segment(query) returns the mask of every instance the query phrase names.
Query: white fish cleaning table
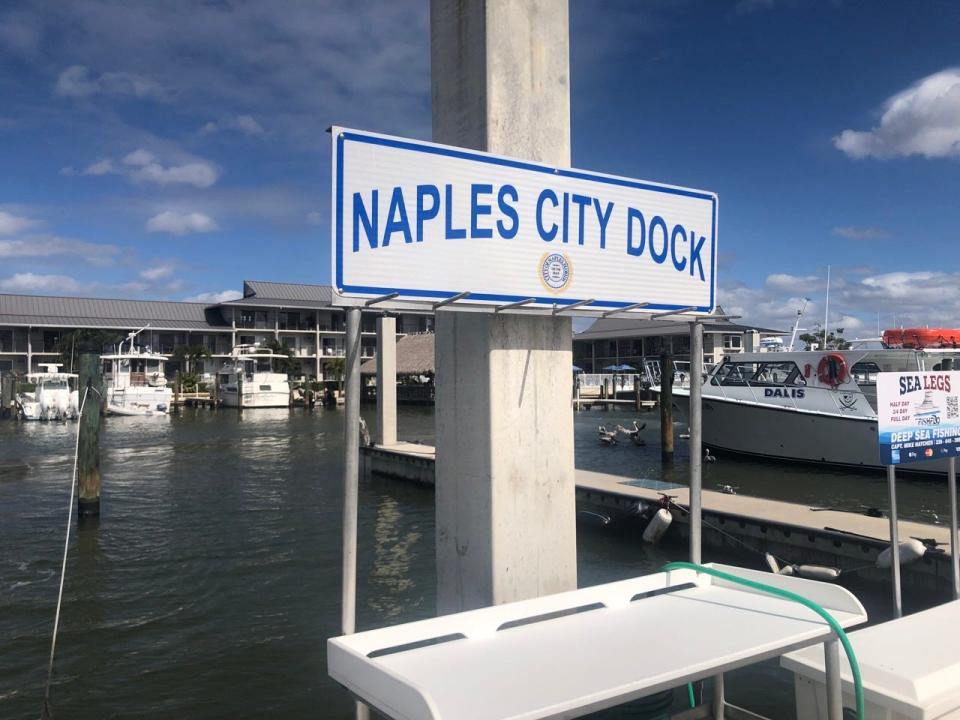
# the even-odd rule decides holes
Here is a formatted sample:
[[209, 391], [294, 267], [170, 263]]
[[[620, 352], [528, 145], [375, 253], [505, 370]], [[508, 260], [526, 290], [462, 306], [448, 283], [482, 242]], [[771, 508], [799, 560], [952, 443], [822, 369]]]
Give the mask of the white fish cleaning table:
[[[540, 718], [577, 717], [831, 639], [834, 633], [818, 615], [796, 603], [687, 569], [682, 569], [330, 639], [328, 643], [329, 674], [366, 703], [395, 720], [532, 720]], [[718, 570], [797, 593], [823, 606], [844, 628], [867, 621], [866, 610], [851, 593], [835, 585], [713, 564]]]

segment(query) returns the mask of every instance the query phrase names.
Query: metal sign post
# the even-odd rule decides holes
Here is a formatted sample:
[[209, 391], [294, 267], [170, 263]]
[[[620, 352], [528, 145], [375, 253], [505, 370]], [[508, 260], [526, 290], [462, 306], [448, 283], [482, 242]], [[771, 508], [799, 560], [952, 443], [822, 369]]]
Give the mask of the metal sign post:
[[953, 592], [952, 596], [954, 600], [960, 599], [960, 556], [958, 556], [958, 518], [956, 472], [956, 457], [951, 457], [948, 462], [948, 479], [951, 516], [951, 536], [950, 543], [952, 566], [952, 586]]
[[877, 378], [878, 438], [881, 462], [887, 466], [890, 510], [891, 559], [894, 616], [900, 618], [902, 613], [896, 495], [896, 465], [903, 463], [938, 461], [946, 465], [951, 508], [951, 538], [953, 599], [960, 597], [960, 566], [957, 555], [956, 457], [960, 452], [960, 372], [949, 370], [880, 373]]
[[891, 544], [892, 597], [894, 618], [900, 618], [902, 614], [902, 606], [901, 589], [897, 507], [896, 496], [896, 465], [888, 465], [887, 470], [889, 501], [889, 513]]
[[702, 560], [701, 543], [702, 501], [702, 384], [703, 362], [703, 325], [694, 321], [690, 326], [690, 367], [689, 406], [690, 428], [689, 451], [690, 455], [689, 478], [689, 520], [690, 526], [689, 547], [690, 561], [699, 564]]
[[[342, 634], [347, 635], [355, 633], [356, 597], [359, 477], [359, 425], [361, 329], [361, 308], [355, 307], [346, 310], [346, 352], [345, 373], [346, 387], [345, 410], [343, 531], [342, 602]], [[369, 716], [369, 709], [359, 701], [356, 706], [356, 720], [366, 720]]]

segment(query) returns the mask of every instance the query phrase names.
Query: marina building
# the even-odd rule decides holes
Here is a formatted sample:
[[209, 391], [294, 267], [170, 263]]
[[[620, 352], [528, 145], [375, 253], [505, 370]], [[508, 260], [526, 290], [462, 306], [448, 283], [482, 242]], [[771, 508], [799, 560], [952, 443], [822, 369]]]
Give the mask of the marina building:
[[[163, 354], [173, 354], [178, 346], [204, 346], [211, 356], [203, 360], [203, 373], [215, 373], [229, 357], [234, 346], [277, 340], [290, 348], [304, 378], [338, 379], [345, 352], [345, 313], [332, 305], [331, 286], [245, 280], [241, 298], [212, 304], [202, 303], [0, 294], [0, 373], [37, 371], [41, 362], [57, 362], [72, 330], [98, 330], [121, 338], [144, 327], [137, 342]], [[397, 318], [397, 335], [433, 331], [433, 318], [431, 314], [402, 313]], [[362, 318], [362, 357], [374, 357], [376, 312], [369, 311]]]
[[[575, 334], [573, 344], [574, 364], [588, 373], [602, 373], [607, 367], [628, 365], [641, 371], [645, 360], [657, 360], [664, 351], [671, 353], [676, 360], [690, 361], [690, 335], [689, 323], [670, 320], [641, 321], [633, 319], [600, 318], [583, 331]], [[704, 363], [717, 364], [727, 355], [761, 350], [763, 339], [784, 336], [783, 331], [735, 323], [723, 317], [719, 317], [714, 321], [704, 322]], [[718, 306], [714, 314], [724, 316], [724, 310]]]

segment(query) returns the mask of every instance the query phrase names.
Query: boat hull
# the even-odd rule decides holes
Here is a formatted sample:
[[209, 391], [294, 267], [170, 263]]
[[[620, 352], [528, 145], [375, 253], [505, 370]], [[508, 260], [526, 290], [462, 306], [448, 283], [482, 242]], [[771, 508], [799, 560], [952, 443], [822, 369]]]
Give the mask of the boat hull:
[[227, 407], [258, 408], [277, 408], [290, 407], [290, 396], [289, 391], [268, 391], [242, 392], [242, 406], [237, 391], [222, 390], [221, 394], [222, 404]]
[[[713, 451], [727, 451], [774, 459], [796, 462], [824, 464], [855, 468], [880, 470], [885, 467], [880, 463], [876, 420], [852, 416], [833, 416], [824, 414], [798, 412], [790, 408], [733, 402], [705, 395], [703, 399], [703, 445]], [[898, 466], [898, 471], [917, 473], [946, 473], [947, 461], [933, 460], [917, 463], [907, 463]], [[688, 396], [674, 393], [674, 405], [684, 418], [689, 417]]]
[[131, 387], [120, 389], [108, 389], [108, 396], [106, 406], [106, 412], [110, 414], [137, 416], [167, 414], [172, 398], [172, 391], [165, 387], [147, 387]]

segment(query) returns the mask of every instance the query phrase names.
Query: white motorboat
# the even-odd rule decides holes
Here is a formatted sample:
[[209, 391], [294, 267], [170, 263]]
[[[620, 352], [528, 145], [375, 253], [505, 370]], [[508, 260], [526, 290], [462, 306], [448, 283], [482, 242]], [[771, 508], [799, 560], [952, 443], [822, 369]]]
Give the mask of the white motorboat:
[[61, 364], [43, 363], [41, 372], [27, 374], [27, 381], [35, 385], [33, 392], [22, 392], [17, 395], [16, 401], [21, 417], [25, 420], [60, 420], [77, 419], [79, 412], [76, 385], [77, 375], [60, 371]]
[[[960, 369], [960, 350], [950, 349], [901, 349], [740, 353], [729, 357], [706, 375], [703, 387], [703, 445], [709, 448], [772, 458], [864, 468], [881, 468], [877, 434], [876, 376], [880, 372]], [[689, 373], [677, 372], [673, 389], [674, 404], [682, 415], [689, 411]], [[946, 473], [946, 460], [902, 465], [904, 471]], [[654, 379], [654, 392], [659, 392], [659, 369], [650, 366], [647, 374]]]
[[134, 346], [134, 339], [139, 331], [128, 335], [129, 346], [125, 347], [122, 343], [117, 354], [101, 356], [106, 396], [106, 411], [111, 414], [145, 416], [166, 414], [171, 404], [172, 392], [168, 387], [165, 372], [166, 356], [152, 352], [149, 348], [143, 349]]
[[290, 387], [287, 373], [277, 372], [277, 363], [288, 358], [255, 345], [241, 345], [234, 348], [230, 360], [219, 370], [219, 391], [223, 405], [229, 407], [262, 408], [290, 407]]

